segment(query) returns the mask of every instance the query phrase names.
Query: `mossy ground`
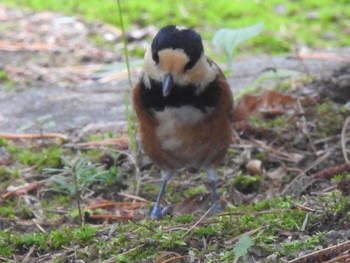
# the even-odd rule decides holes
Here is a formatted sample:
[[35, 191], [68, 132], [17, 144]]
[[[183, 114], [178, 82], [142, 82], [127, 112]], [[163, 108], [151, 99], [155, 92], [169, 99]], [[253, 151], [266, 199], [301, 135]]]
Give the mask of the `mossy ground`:
[[[192, 200], [192, 213], [165, 217], [158, 222], [146, 219], [152, 204], [146, 204], [135, 212], [132, 220], [125, 219], [112, 221], [92, 219], [91, 215], [103, 215], [112, 211], [101, 208], [93, 211], [87, 208], [97, 200], [122, 201], [131, 200], [117, 194], [124, 192], [133, 195], [135, 188], [135, 166], [129, 157], [130, 151], [118, 152], [112, 147], [83, 148], [76, 145], [78, 138], [70, 137], [69, 141], [45, 140], [0, 140], [0, 262], [36, 261], [47, 262], [76, 262], [80, 260], [87, 262], [163, 262], [167, 257], [186, 256], [183, 262], [233, 262], [234, 256], [235, 237], [256, 230], [251, 236], [254, 244], [240, 262], [247, 262], [252, 258], [266, 263], [268, 257], [275, 255], [279, 262], [284, 262], [300, 255], [346, 240], [346, 236], [329, 239], [329, 233], [349, 229], [349, 196], [338, 190], [323, 192], [325, 188], [350, 175], [345, 173], [338, 176], [336, 182], [324, 179], [316, 180], [311, 176], [317, 172], [343, 163], [342, 149], [339, 145], [342, 126], [350, 111], [343, 105], [337, 104], [330, 100], [319, 99], [302, 105], [305, 112], [301, 115], [283, 115], [266, 119], [252, 118], [249, 125], [254, 125], [256, 134], [243, 134], [231, 147], [218, 177], [218, 191], [228, 206], [220, 213], [200, 220], [203, 211], [198, 212], [193, 197], [207, 191], [207, 182], [205, 174], [182, 172], [168, 184], [164, 203], [180, 203], [184, 200]], [[183, 2], [166, 2], [161, 6], [152, 1], [122, 1], [128, 26], [154, 24], [158, 27], [170, 23], [196, 26], [203, 17], [200, 12], [211, 22], [210, 29], [225, 26], [245, 26], [256, 21], [257, 13], [261, 13], [257, 21], [266, 21], [267, 30], [262, 37], [253, 41], [246, 47], [249, 52], [259, 52], [263, 50], [273, 53], [290, 51], [296, 43], [305, 43], [316, 47], [349, 44], [349, 38], [343, 35], [348, 26], [346, 17], [348, 9], [342, 8], [345, 2], [339, 1], [333, 5], [328, 2], [323, 5], [320, 1], [305, 1], [304, 9], [295, 1], [286, 1], [287, 15], [276, 15], [272, 10], [277, 1], [233, 1], [234, 6], [227, 6], [227, 2], [193, 1], [194, 13], [186, 16]], [[96, 13], [101, 20], [116, 24], [115, 2], [105, 1], [28, 1], [5, 1], [42, 9], [62, 10], [69, 14], [77, 13], [96, 19]], [[155, 200], [159, 186], [159, 170], [144, 160], [141, 164], [141, 180], [138, 196], [151, 201]], [[311, 163], [328, 150], [332, 150], [331, 156], [307, 172], [299, 185], [294, 179]], [[73, 166], [68, 171], [61, 170], [66, 166], [65, 159], [73, 163], [85, 159], [89, 169], [75, 178], [79, 171]], [[252, 159], [259, 159], [262, 163], [262, 174], [251, 173], [245, 165]], [[26, 192], [5, 196], [16, 187], [38, 182], [43, 184]], [[122, 134], [104, 133], [82, 138], [77, 142], [119, 137]], [[281, 92], [299, 96], [298, 91], [290, 91], [290, 81], [284, 81], [276, 88]], [[335, 31], [335, 38], [319, 43], [325, 31]], [[65, 179], [53, 181], [55, 174], [45, 172], [49, 168], [55, 168]], [[307, 13], [317, 10], [319, 17], [314, 20], [305, 18]], [[0, 72], [0, 83], [10, 86], [8, 77]], [[84, 224], [80, 224], [77, 201], [80, 202]], [[304, 155], [303, 160], [296, 161], [287, 154]], [[302, 79], [301, 89], [313, 79]], [[309, 131], [305, 134], [299, 125], [307, 125]], [[169, 17], [176, 12], [172, 21], [162, 20]], [[203, 30], [205, 39], [210, 39], [209, 33]], [[180, 13], [173, 9], [174, 5], [179, 5]], [[100, 39], [94, 38], [94, 43], [101, 44]], [[282, 191], [291, 185], [288, 194]], [[216, 12], [216, 8], [231, 14]], [[103, 178], [93, 176], [103, 173]], [[144, 15], [140, 17], [140, 9]]]
[[[297, 164], [274, 159], [269, 152], [257, 148], [247, 155], [239, 147], [240, 143], [233, 145], [218, 178], [219, 193], [226, 198], [228, 205], [222, 213], [205, 218], [192, 229], [191, 228], [200, 218], [193, 207], [194, 215], [167, 216], [159, 221], [148, 220], [147, 215], [151, 205], [147, 205], [139, 211], [134, 220], [125, 220], [112, 222], [89, 221], [87, 206], [96, 199], [121, 201], [124, 199], [116, 194], [123, 189], [127, 192], [131, 189], [135, 170], [127, 157], [120, 158], [120, 154], [111, 157], [120, 160], [110, 167], [103, 162], [106, 149], [82, 149], [64, 147], [69, 142], [45, 141], [9, 141], [1, 139], [1, 151], [5, 152], [10, 164], [3, 166], [0, 171], [1, 182], [0, 191], [3, 195], [8, 187], [47, 179], [50, 174], [44, 173], [46, 168], [63, 168], [62, 156], [69, 160], [83, 158], [96, 165], [88, 171], [87, 178], [98, 172], [105, 171], [110, 180], [90, 181], [84, 177], [88, 182], [77, 193], [50, 191], [55, 187], [52, 183], [19, 196], [13, 195], [0, 201], [0, 210], [2, 226], [0, 233], [0, 260], [10, 263], [14, 256], [18, 261], [27, 255], [31, 258], [47, 257], [47, 262], [65, 262], [80, 259], [86, 262], [152, 262], [167, 254], [175, 256], [189, 256], [182, 262], [190, 262], [188, 258], [208, 262], [231, 262], [235, 257], [233, 250], [235, 243], [231, 239], [253, 230], [258, 230], [252, 236], [254, 244], [243, 261], [253, 257], [263, 262], [269, 255], [276, 255], [281, 261], [294, 258], [301, 253], [328, 246], [330, 241], [325, 237], [329, 232], [345, 229], [349, 222], [349, 198], [336, 191], [325, 194], [306, 189], [303, 195], [281, 195], [280, 193], [296, 174], [295, 170], [303, 167], [302, 163]], [[305, 115], [314, 129], [311, 134], [312, 140], [339, 134], [344, 120], [348, 114], [346, 109], [328, 100], [321, 100], [305, 107]], [[273, 131], [284, 139], [275, 141], [273, 146], [295, 151], [300, 148], [303, 152], [310, 151], [306, 136], [290, 141], [300, 129], [286, 117], [281, 116], [270, 120], [254, 120], [254, 126]], [[169, 183], [165, 198], [166, 202], [175, 203], [207, 191], [205, 174], [183, 173]], [[142, 171], [142, 175], [148, 178], [141, 183], [139, 196], [153, 201], [159, 189], [154, 182], [147, 183], [150, 174], [158, 174], [159, 170], [147, 165]], [[249, 161], [250, 155], [260, 159], [263, 163], [266, 175], [252, 175], [241, 165]], [[290, 171], [277, 180], [266, 177], [268, 171], [285, 165]], [[85, 222], [84, 226], [79, 224], [75, 193], [80, 196]], [[96, 140], [118, 136], [118, 134], [95, 134], [88, 139]], [[342, 162], [335, 155], [331, 162], [337, 163]], [[321, 167], [333, 166], [335, 164], [324, 162]], [[298, 204], [305, 204], [310, 210], [304, 210]], [[314, 181], [314, 185], [322, 187], [322, 183]], [[313, 172], [321, 170], [316, 167]], [[237, 189], [243, 192], [237, 194]], [[102, 210], [96, 213], [106, 213]]]

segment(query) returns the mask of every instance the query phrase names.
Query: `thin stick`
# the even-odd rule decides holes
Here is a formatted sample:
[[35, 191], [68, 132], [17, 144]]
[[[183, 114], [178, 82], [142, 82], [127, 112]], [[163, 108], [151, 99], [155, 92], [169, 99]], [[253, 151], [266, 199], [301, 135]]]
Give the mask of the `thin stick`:
[[218, 203], [216, 201], [205, 213], [194, 225], [191, 225], [193, 226], [189, 228], [188, 231], [183, 234], [182, 237], [183, 238], [195, 228], [209, 213], [213, 207]]
[[115, 259], [120, 256], [123, 255], [125, 255], [138, 249], [139, 248], [143, 247], [144, 245], [145, 247], [145, 244], [141, 244], [141, 245], [135, 247], [129, 250], [117, 255], [112, 257], [113, 258], [109, 258], [109, 259], [102, 262], [103, 263], [110, 263], [115, 262]]
[[66, 140], [68, 138], [66, 135], [57, 133], [52, 133], [34, 134], [20, 134], [4, 133], [0, 133], [0, 137], [2, 137], [9, 140], [20, 139], [35, 139], [54, 138], [58, 138]]
[[243, 235], [247, 235], [250, 236], [260, 231], [261, 230], [266, 228], [266, 226], [262, 226], [260, 227], [241, 234], [230, 239], [224, 242], [226, 244], [232, 244], [240, 239]]
[[327, 256], [332, 255], [339, 254], [346, 251], [350, 249], [350, 241], [346, 241], [346, 242], [330, 247], [317, 251], [311, 253], [290, 261], [287, 263], [298, 263], [317, 262], [326, 262], [323, 260], [325, 260]]
[[303, 232], [304, 232], [309, 218], [309, 213], [306, 213], [305, 217], [300, 230]]
[[187, 255], [183, 256], [178, 256], [170, 258], [160, 263], [168, 263], [179, 260], [184, 259], [188, 257]]
[[27, 263], [31, 255], [34, 251], [34, 250], [36, 247], [36, 245], [33, 245], [28, 252], [22, 261], [22, 263]]
[[348, 162], [349, 164], [349, 161], [346, 150], [346, 134], [347, 128], [350, 122], [350, 117], [347, 117], [342, 128], [341, 137], [341, 143], [343, 156], [347, 164]]
[[282, 192], [281, 195], [285, 195], [285, 194], [289, 189], [294, 181], [298, 180], [298, 179], [308, 171], [317, 165], [322, 162], [326, 159], [331, 155], [331, 152], [327, 152], [322, 156], [320, 157], [308, 166], [306, 169], [299, 173], [299, 175], [294, 178], [285, 188]]
[[323, 263], [334, 263], [343, 262], [347, 262], [349, 261], [345, 261], [345, 260], [350, 258], [350, 255], [349, 254], [343, 255], [330, 260]]

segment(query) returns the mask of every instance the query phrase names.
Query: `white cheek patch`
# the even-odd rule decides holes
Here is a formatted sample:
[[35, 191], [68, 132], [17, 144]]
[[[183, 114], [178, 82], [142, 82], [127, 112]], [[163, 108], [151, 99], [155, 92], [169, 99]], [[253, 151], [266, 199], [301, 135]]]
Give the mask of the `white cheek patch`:
[[160, 112], [156, 112], [155, 115], [158, 121], [159, 121], [159, 125], [156, 131], [157, 136], [159, 139], [163, 148], [169, 150], [175, 150], [183, 145], [183, 141], [181, 139], [178, 135], [178, 130], [182, 124], [191, 123], [195, 124], [203, 119], [204, 115], [201, 111], [191, 106], [184, 106], [179, 108], [169, 107]]

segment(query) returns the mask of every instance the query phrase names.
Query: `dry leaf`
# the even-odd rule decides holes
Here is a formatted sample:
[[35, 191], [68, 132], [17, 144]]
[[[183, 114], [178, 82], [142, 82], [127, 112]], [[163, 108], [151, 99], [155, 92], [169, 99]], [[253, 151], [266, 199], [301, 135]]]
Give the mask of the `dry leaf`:
[[235, 121], [239, 121], [246, 120], [250, 117], [258, 117], [263, 118], [272, 117], [287, 113], [287, 111], [291, 109], [295, 110], [295, 99], [290, 96], [281, 94], [277, 92], [269, 90], [266, 90], [257, 95], [246, 94], [240, 99], [236, 103], [234, 117], [235, 115]]

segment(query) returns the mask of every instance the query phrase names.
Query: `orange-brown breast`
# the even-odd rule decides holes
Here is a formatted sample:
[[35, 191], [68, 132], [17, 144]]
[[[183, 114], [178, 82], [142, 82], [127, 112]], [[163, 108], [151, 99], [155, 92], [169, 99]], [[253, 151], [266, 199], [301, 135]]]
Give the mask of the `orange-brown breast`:
[[203, 119], [195, 123], [191, 123], [187, 122], [183, 123], [175, 122], [173, 135], [174, 134], [176, 140], [180, 140], [180, 144], [172, 149], [165, 149], [157, 130], [160, 126], [159, 121], [141, 106], [140, 93], [141, 84], [137, 84], [133, 90], [133, 103], [139, 123], [141, 142], [146, 153], [152, 161], [163, 169], [178, 169], [184, 167], [206, 168], [219, 166], [223, 159], [232, 140], [232, 118], [233, 106], [232, 93], [226, 81], [220, 72], [216, 77], [220, 84], [221, 92], [217, 105], [204, 116]]

